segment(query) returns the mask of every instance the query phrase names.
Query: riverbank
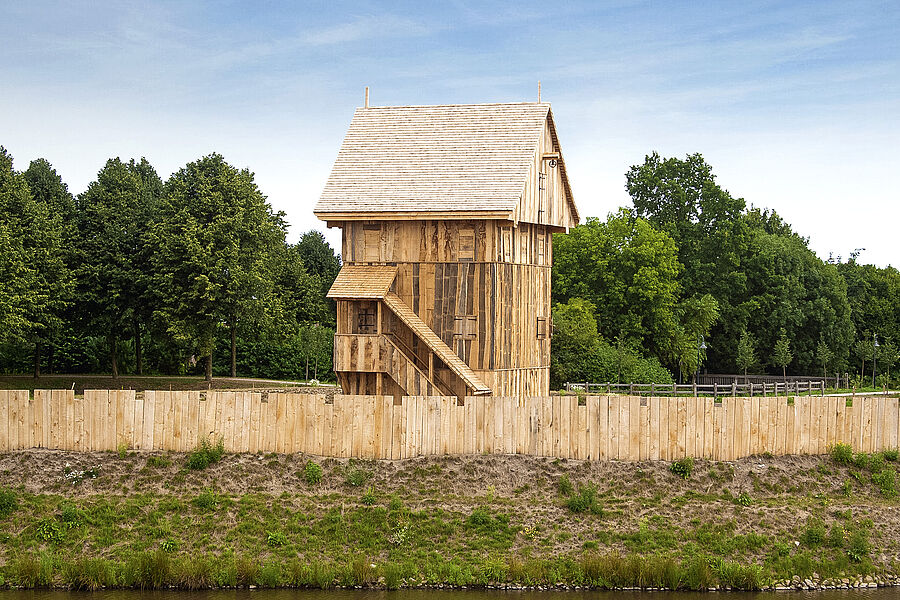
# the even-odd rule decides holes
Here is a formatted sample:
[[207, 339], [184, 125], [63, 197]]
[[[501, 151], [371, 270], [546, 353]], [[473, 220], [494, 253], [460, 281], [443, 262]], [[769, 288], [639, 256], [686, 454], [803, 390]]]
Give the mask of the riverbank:
[[675, 469], [666, 462], [589, 462], [506, 456], [445, 457], [375, 462], [327, 459], [298, 455], [225, 455], [202, 470], [188, 469], [218, 457], [214, 449], [205, 454], [70, 453], [38, 450], [0, 454], [0, 586], [185, 588], [310, 586], [375, 586], [386, 587], [451, 586], [709, 589], [847, 587], [897, 583], [900, 572], [900, 513], [896, 496], [896, 452], [873, 456], [755, 457], [734, 462], [695, 461]]

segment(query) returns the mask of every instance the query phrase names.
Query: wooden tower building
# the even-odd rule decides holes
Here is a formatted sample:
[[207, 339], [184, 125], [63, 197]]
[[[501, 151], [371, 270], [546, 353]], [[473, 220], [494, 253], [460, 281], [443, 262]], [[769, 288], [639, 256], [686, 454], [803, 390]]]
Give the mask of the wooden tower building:
[[552, 235], [579, 223], [550, 107], [548, 103], [499, 104], [357, 108], [314, 214], [342, 232], [343, 267], [328, 295], [337, 301], [337, 331], [334, 344], [334, 369], [345, 394], [466, 396], [470, 395], [541, 396], [549, 394]]

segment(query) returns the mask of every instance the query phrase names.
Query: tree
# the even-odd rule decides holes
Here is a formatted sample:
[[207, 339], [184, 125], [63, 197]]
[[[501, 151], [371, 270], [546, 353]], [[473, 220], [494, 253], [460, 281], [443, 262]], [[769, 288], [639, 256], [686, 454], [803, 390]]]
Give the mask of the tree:
[[739, 368], [743, 370], [746, 381], [748, 367], [756, 363], [755, 347], [755, 343], [751, 334], [744, 330], [741, 335], [737, 348], [736, 363]]
[[823, 375], [827, 380], [827, 367], [829, 363], [831, 363], [834, 357], [834, 353], [825, 342], [824, 340], [820, 339], [816, 349], [816, 357], [822, 366], [823, 370]]
[[860, 373], [860, 378], [865, 379], [866, 375], [865, 365], [867, 360], [873, 357], [874, 350], [873, 341], [870, 335], [856, 341], [853, 346], [853, 352], [855, 356], [860, 362], [861, 366]]
[[124, 162], [118, 158], [108, 160], [98, 176], [77, 199], [77, 227], [79, 242], [76, 253], [78, 264], [76, 272], [82, 318], [88, 327], [103, 334], [107, 339], [111, 374], [118, 377], [119, 341], [128, 334], [134, 334], [137, 357], [136, 363], [141, 369], [140, 322], [150, 315], [152, 303], [150, 296], [151, 260], [156, 244], [146, 236], [158, 209], [158, 198], [161, 183], [147, 160]]
[[48, 204], [34, 198], [24, 175], [14, 171], [12, 157], [0, 146], [0, 342], [32, 342], [34, 349], [34, 376], [40, 377], [41, 347], [61, 324], [61, 318], [71, 291], [72, 280], [64, 259], [64, 246], [62, 219]]
[[678, 263], [675, 244], [669, 236], [626, 209], [622, 209], [602, 222], [595, 218], [588, 218], [585, 224], [572, 229], [568, 235], [554, 235], [554, 257], [553, 297], [556, 302], [566, 302], [573, 298], [584, 298], [595, 307], [599, 333], [608, 339], [620, 337], [639, 348], [673, 364], [679, 360], [677, 342], [682, 329], [679, 319], [679, 287], [677, 278], [682, 266]]
[[709, 294], [717, 301], [720, 317], [709, 333], [709, 367], [714, 370], [733, 370], [741, 334], [744, 330], [753, 335], [758, 347], [772, 348], [777, 334], [783, 328], [793, 343], [794, 364], [799, 371], [816, 369], [816, 346], [821, 336], [833, 343], [835, 366], [847, 361], [853, 330], [846, 286], [835, 266], [822, 261], [809, 249], [807, 240], [794, 233], [775, 211], [747, 208], [743, 199], [734, 197], [717, 183], [711, 168], [698, 153], [683, 159], [663, 158], [654, 153], [628, 172], [626, 187], [634, 202], [635, 213], [670, 235], [678, 248], [678, 260], [685, 266], [678, 280], [685, 298]]
[[878, 354], [878, 360], [882, 368], [886, 373], [886, 378], [890, 383], [890, 370], [900, 359], [900, 348], [890, 342], [886, 342], [880, 346]]
[[790, 343], [783, 328], [781, 329], [780, 336], [775, 345], [773, 353], [773, 361], [775, 365], [782, 367], [783, 373], [783, 378], [786, 378], [786, 367], [791, 361], [793, 357], [790, 348]]
[[[46, 159], [40, 158], [32, 161], [23, 174], [35, 201], [45, 206], [54, 228], [58, 226], [58, 234], [61, 244], [58, 250], [58, 256], [62, 261], [62, 270], [58, 274], [66, 279], [65, 286], [67, 290], [71, 290], [71, 270], [73, 266], [71, 243], [76, 237], [74, 200], [67, 187], [50, 163]], [[46, 344], [49, 348], [47, 366], [52, 373], [55, 344], [64, 323], [63, 314], [59, 313], [48, 325], [43, 339], [39, 339], [35, 345], [34, 364], [34, 371], [37, 376], [40, 372], [42, 345]], [[69, 306], [72, 299], [67, 294], [59, 308], [63, 310]], [[56, 292], [62, 293], [62, 288]]]
[[653, 357], [643, 358], [637, 350], [621, 338], [617, 338], [614, 346], [598, 334], [594, 313], [595, 309], [593, 304], [581, 298], [573, 298], [564, 304], [558, 303], [553, 307], [554, 335], [551, 345], [551, 386], [557, 389], [568, 381], [617, 382], [641, 382], [672, 383], [671, 374]]
[[341, 266], [340, 256], [336, 255], [322, 233], [314, 229], [303, 234], [298, 243], [294, 246], [308, 273], [317, 279], [319, 286], [319, 292], [325, 312], [317, 320], [332, 327], [335, 327], [336, 306], [334, 301], [325, 297], [327, 293], [339, 273]]
[[158, 251], [154, 255], [161, 305], [156, 315], [168, 325], [168, 332], [179, 340], [195, 343], [200, 356], [205, 360], [206, 380], [212, 379], [212, 361], [217, 327], [221, 324], [229, 328], [231, 340], [231, 374], [236, 374], [236, 335], [239, 324], [251, 324], [262, 319], [272, 291], [274, 256], [284, 243], [285, 229], [282, 213], [275, 213], [258, 188], [250, 171], [230, 166], [221, 155], [213, 153], [187, 165], [174, 174], [166, 184], [160, 222], [153, 228], [152, 236]]

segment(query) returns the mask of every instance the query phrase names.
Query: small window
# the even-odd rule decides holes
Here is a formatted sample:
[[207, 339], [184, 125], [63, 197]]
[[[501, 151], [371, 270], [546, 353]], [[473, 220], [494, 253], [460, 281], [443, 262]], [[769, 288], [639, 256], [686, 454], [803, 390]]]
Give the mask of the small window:
[[367, 307], [360, 307], [358, 311], [358, 333], [363, 334], [370, 334], [375, 333], [376, 325], [376, 308], [369, 306]]
[[473, 315], [468, 315], [466, 316], [456, 316], [454, 322], [454, 339], [473, 340], [477, 337], [477, 317]]
[[549, 336], [549, 325], [547, 317], [537, 317], [537, 339], [547, 339]]
[[458, 257], [459, 261], [475, 261], [475, 236], [473, 228], [459, 228], [458, 247]]

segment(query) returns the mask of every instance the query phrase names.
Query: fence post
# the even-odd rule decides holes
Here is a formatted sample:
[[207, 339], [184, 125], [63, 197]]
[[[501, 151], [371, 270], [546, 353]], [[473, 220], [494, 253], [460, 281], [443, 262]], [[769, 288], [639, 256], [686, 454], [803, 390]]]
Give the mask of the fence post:
[[695, 380], [692, 384], [692, 389], [693, 397], [697, 398], [697, 385]]
[[754, 390], [754, 385], [752, 382], [748, 385], [750, 386], [749, 388], [750, 396], [752, 399]]
[[717, 382], [714, 381], [713, 387], [714, 395], [714, 400], [716, 400], [718, 395], [718, 386]]
[[607, 390], [607, 394], [608, 396], [611, 392], [611, 383], [609, 382], [608, 381], [606, 386]]
[[650, 391], [650, 397], [652, 397], [654, 396], [655, 388], [655, 384], [651, 382]]
[[736, 395], [736, 390], [737, 384], [736, 380], [732, 382], [732, 396], [735, 397]]
[[635, 384], [631, 383], [629, 385], [629, 395], [632, 396], [634, 395], [634, 385]]
[[821, 396], [824, 397], [825, 395], [825, 381], [823, 380], [821, 384]]

